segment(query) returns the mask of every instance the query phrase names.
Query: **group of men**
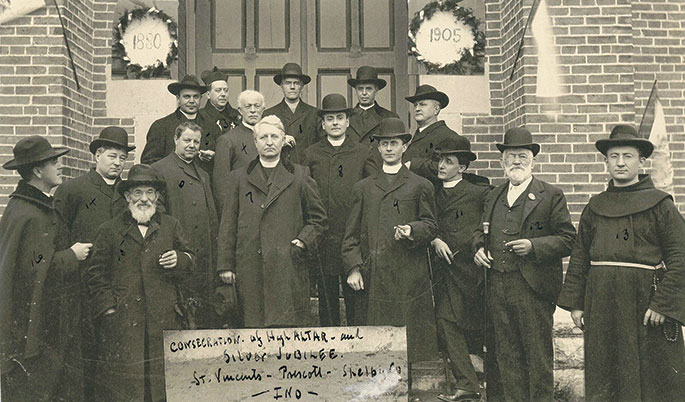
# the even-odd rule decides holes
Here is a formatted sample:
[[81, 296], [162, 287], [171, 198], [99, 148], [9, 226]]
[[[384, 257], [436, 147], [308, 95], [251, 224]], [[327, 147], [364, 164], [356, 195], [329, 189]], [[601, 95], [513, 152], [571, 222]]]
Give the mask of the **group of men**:
[[[449, 129], [437, 116], [450, 103], [447, 94], [423, 84], [409, 97], [418, 128], [412, 135], [397, 115], [379, 106], [374, 97], [387, 84], [372, 66], [361, 67], [350, 83], [360, 103], [350, 109], [343, 94], [327, 94], [317, 109], [299, 98], [310, 79], [296, 63], [287, 63], [273, 79], [285, 94], [282, 102], [267, 110], [261, 93], [250, 90], [239, 93], [237, 112], [228, 102], [228, 77], [216, 68], [201, 74], [204, 84], [189, 75], [167, 88], [177, 97], [178, 109], [151, 125], [140, 164], [132, 166], [125, 181], [120, 177], [132, 146], [124, 129], [108, 126], [90, 145], [96, 166], [85, 175], [62, 182], [58, 158], [67, 152], [36, 135], [19, 141], [5, 169], [17, 169], [22, 178], [0, 221], [0, 324], [2, 397], [19, 401], [165, 401], [162, 330], [171, 329], [294, 327], [318, 325], [310, 320], [310, 283], [315, 281], [319, 299], [319, 323], [323, 326], [341, 325], [341, 289], [347, 325], [406, 325], [409, 363], [435, 359], [440, 351], [455, 380], [455, 390], [438, 397], [445, 401], [478, 400], [487, 388], [487, 400], [552, 401], [554, 397], [552, 325], [555, 305], [569, 310], [576, 325], [586, 332], [586, 399], [594, 401], [677, 401], [685, 394], [685, 368], [680, 324], [685, 321], [685, 223], [669, 195], [654, 188], [649, 176], [637, 174], [654, 147], [629, 126], [618, 126], [595, 146], [605, 157], [611, 179], [607, 190], [592, 198], [582, 214], [577, 235], [562, 190], [532, 176], [539, 146], [525, 127], [508, 129], [498, 146], [506, 183], [493, 188], [487, 178], [464, 172], [476, 158], [468, 139]], [[562, 288], [562, 258], [571, 255], [568, 271]], [[473, 364], [484, 356], [485, 377]], [[207, 91], [208, 103], [200, 110], [200, 98]]]

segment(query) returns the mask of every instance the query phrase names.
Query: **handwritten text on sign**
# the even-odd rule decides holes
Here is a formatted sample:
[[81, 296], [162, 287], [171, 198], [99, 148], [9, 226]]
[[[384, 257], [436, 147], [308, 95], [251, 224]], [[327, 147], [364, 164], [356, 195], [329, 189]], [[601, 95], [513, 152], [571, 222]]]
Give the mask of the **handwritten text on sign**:
[[424, 21], [416, 34], [416, 47], [420, 54], [429, 62], [442, 66], [460, 61], [465, 52], [472, 52], [475, 44], [475, 38], [471, 28], [465, 22], [456, 19], [452, 12], [440, 11], [432, 15], [431, 18]]
[[336, 401], [396, 401], [407, 397], [406, 327], [332, 327], [328, 328], [311, 328], [173, 331], [164, 331], [166, 392], [168, 401], [260, 401], [283, 400]]

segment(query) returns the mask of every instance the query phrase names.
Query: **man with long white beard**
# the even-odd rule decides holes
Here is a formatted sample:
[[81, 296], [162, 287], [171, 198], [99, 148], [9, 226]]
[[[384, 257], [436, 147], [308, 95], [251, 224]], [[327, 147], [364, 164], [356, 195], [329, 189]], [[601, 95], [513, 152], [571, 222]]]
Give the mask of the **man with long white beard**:
[[[487, 306], [494, 329], [497, 361], [501, 375], [503, 391], [507, 401], [552, 401], [554, 388], [552, 328], [555, 305], [562, 283], [562, 258], [569, 255], [575, 238], [575, 229], [572, 224], [564, 195], [560, 189], [533, 177], [532, 172], [540, 145], [533, 142], [531, 132], [522, 127], [506, 130], [503, 143], [495, 144], [502, 154], [501, 162], [508, 180], [488, 194], [480, 227], [474, 237], [475, 263], [487, 269]], [[482, 229], [488, 223], [489, 235]]]
[[84, 276], [89, 289], [99, 337], [101, 354], [97, 371], [100, 387], [96, 401], [165, 401], [163, 345], [162, 330], [181, 329], [176, 313], [176, 285], [195, 268], [195, 257], [184, 237], [181, 225], [177, 218], [156, 211], [156, 203], [165, 186], [152, 167], [141, 164], [132, 166], [127, 180], [120, 183], [116, 189], [128, 202], [128, 211], [106, 222], [99, 228], [95, 241], [91, 263]]

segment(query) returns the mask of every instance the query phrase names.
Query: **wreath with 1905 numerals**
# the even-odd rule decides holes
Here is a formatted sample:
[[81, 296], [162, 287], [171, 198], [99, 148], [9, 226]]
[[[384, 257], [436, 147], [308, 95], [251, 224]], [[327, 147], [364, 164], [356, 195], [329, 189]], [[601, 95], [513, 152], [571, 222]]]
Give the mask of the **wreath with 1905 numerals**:
[[[425, 66], [429, 74], [440, 74], [473, 75], [484, 73], [484, 60], [486, 39], [484, 33], [477, 29], [481, 21], [473, 15], [473, 10], [459, 6], [460, 0], [442, 0], [428, 3], [424, 8], [415, 14], [409, 25], [409, 54], [415, 57], [421, 64]], [[464, 23], [471, 28], [473, 35], [475, 44], [472, 50], [463, 53], [461, 58], [456, 62], [441, 66], [426, 59], [419, 51], [416, 44], [416, 36], [424, 21], [429, 20], [437, 11], [446, 12], [451, 12], [455, 19]]]

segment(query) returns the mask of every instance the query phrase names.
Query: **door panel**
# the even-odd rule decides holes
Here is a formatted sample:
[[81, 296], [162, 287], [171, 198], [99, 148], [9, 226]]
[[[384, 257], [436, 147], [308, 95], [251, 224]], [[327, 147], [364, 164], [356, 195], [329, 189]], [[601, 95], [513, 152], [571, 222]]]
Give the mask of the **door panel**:
[[[273, 106], [283, 98], [280, 90], [271, 77], [287, 62], [298, 62], [313, 81], [303, 89], [302, 99], [316, 107], [327, 93], [338, 92], [346, 96], [350, 105], [357, 104], [356, 96], [346, 82], [362, 65], [372, 65], [379, 69], [381, 77], [388, 81], [388, 86], [379, 93], [377, 100], [382, 106], [394, 110], [406, 121], [408, 105], [403, 99], [408, 90], [407, 61], [407, 1], [385, 0], [195, 0], [187, 0], [186, 9], [195, 19], [194, 44], [189, 41], [189, 49], [195, 48], [195, 71], [189, 68], [189, 72], [198, 74], [214, 65], [231, 72], [231, 92], [237, 96], [238, 84], [264, 93], [267, 107]], [[207, 29], [207, 22], [212, 26]]]

